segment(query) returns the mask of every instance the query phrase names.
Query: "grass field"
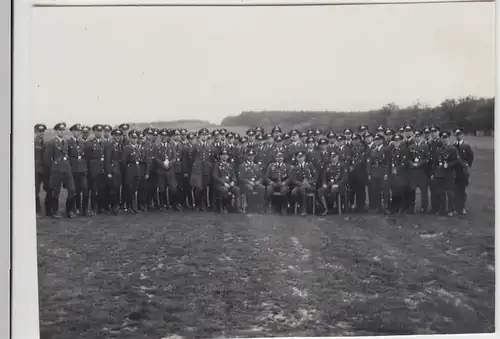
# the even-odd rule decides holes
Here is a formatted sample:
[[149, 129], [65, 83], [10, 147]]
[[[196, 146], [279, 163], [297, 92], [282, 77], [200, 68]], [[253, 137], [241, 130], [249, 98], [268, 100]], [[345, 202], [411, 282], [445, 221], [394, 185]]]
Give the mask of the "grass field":
[[494, 169], [493, 138], [467, 138], [474, 147], [475, 155], [467, 206], [469, 213], [464, 219], [417, 215], [390, 217], [375, 215], [330, 216], [325, 218], [263, 215], [230, 215], [182, 213], [112, 216], [66, 220], [40, 219], [37, 225], [41, 338], [46, 339], [106, 338], [135, 339], [179, 336], [186, 338], [290, 336], [317, 336], [468, 333], [494, 331]]

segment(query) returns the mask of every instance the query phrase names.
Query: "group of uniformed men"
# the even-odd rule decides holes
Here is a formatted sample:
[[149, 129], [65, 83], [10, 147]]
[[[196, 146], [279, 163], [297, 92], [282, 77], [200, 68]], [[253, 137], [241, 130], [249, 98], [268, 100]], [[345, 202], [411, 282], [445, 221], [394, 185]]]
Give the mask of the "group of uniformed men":
[[[44, 136], [47, 127], [43, 124], [35, 124], [34, 129], [36, 204], [37, 215], [42, 215], [41, 186], [46, 193], [43, 205], [46, 216], [60, 218], [59, 198], [62, 186], [68, 190], [64, 211], [68, 218], [124, 211], [134, 214], [152, 209], [162, 211], [170, 209], [181, 211], [187, 208], [201, 211], [216, 205], [220, 212], [266, 212], [273, 207], [285, 214], [291, 206], [297, 206], [303, 216], [310, 212], [312, 203], [316, 205], [322, 215], [347, 211], [362, 212], [368, 210], [379, 213], [432, 213], [451, 216], [465, 214], [466, 188], [469, 183], [469, 171], [473, 162], [473, 149], [463, 140], [464, 134], [459, 128], [453, 132], [454, 136], [436, 126], [415, 130], [409, 124], [396, 131], [380, 126], [372, 134], [366, 126], [360, 126], [357, 132], [347, 129], [340, 134], [311, 129], [306, 132], [295, 129], [285, 134], [278, 125], [268, 134], [260, 127], [250, 129], [242, 136], [224, 129], [209, 130], [203, 127], [196, 134], [183, 129], [163, 129], [147, 128], [142, 131], [131, 129], [127, 123], [114, 129], [109, 125], [97, 124], [91, 127], [79, 124], [69, 127], [72, 137], [66, 138], [67, 125], [62, 122], [53, 126], [56, 136], [47, 142]], [[416, 188], [420, 190], [420, 210], [416, 211]]]

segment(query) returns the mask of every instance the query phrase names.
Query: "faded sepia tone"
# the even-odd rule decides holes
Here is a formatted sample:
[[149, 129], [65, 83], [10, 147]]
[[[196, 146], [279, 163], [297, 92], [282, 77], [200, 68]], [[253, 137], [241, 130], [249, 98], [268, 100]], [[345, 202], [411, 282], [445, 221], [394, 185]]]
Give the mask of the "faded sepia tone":
[[216, 8], [34, 8], [30, 71], [34, 129], [35, 191], [41, 338], [187, 339], [240, 337], [345, 336], [486, 333], [495, 332], [494, 159], [494, 3], [470, 4], [293, 8], [252, 7]]

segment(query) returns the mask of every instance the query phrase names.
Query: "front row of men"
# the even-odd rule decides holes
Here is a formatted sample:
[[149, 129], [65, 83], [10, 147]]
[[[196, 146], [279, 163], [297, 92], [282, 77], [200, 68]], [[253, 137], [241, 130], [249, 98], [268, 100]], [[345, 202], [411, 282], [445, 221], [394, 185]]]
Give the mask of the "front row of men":
[[[310, 204], [317, 204], [323, 216], [331, 211], [348, 210], [364, 211], [368, 186], [369, 208], [380, 213], [414, 212], [417, 187], [421, 193], [421, 212], [429, 212], [428, 190], [431, 190], [431, 212], [452, 215], [465, 212], [465, 184], [457, 185], [457, 180], [468, 181], [470, 161], [461, 156], [459, 145], [452, 143], [448, 132], [440, 133], [439, 142], [424, 141], [418, 131], [410, 143], [403, 135], [395, 134], [389, 142], [380, 134], [375, 135], [372, 142], [365, 144], [359, 135], [353, 135], [347, 144], [344, 135], [337, 136], [334, 146], [325, 138], [306, 142], [308, 146], [293, 153], [293, 161], [286, 159], [292, 146], [283, 145], [279, 136], [270, 145], [235, 145], [231, 143], [214, 143], [208, 139], [208, 129], [201, 129], [196, 140], [172, 140], [168, 130], [158, 131], [160, 142], [138, 142], [140, 133], [133, 130], [125, 135], [122, 129], [112, 130], [112, 138], [102, 138], [102, 125], [93, 126], [94, 138], [80, 138], [79, 132], [89, 132], [87, 127], [76, 124], [70, 128], [74, 133], [73, 138], [65, 139], [66, 124], [60, 123], [54, 127], [57, 136], [46, 144], [43, 139], [44, 125], [36, 125], [35, 151], [36, 193], [37, 214], [41, 214], [40, 186], [46, 191], [45, 208], [47, 215], [59, 217], [59, 198], [62, 186], [67, 188], [66, 215], [71, 218], [77, 215], [93, 215], [108, 210], [117, 214], [121, 208], [131, 213], [137, 213], [153, 206], [162, 211], [169, 207], [179, 210], [188, 207], [202, 210], [210, 204], [219, 206], [221, 211], [241, 212], [243, 207], [264, 212], [272, 205], [277, 206], [284, 214], [290, 206], [299, 205], [304, 216]], [[268, 162], [263, 161], [260, 152], [271, 154]]]

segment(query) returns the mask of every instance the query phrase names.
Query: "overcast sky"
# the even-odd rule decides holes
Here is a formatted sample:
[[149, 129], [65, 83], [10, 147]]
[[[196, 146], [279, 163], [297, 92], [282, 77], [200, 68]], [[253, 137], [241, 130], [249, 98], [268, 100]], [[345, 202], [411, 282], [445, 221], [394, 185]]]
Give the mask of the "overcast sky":
[[202, 119], [218, 123], [224, 116], [240, 114], [244, 110], [365, 110], [380, 107], [390, 101], [404, 106], [417, 102], [437, 104], [445, 98], [469, 95], [494, 96], [494, 3], [468, 4], [294, 8], [287, 7], [205, 8], [156, 7], [140, 8], [33, 8], [33, 42], [30, 53], [34, 120], [51, 124], [61, 120], [71, 123], [118, 123], [124, 121], [142, 122], [159, 120]]

